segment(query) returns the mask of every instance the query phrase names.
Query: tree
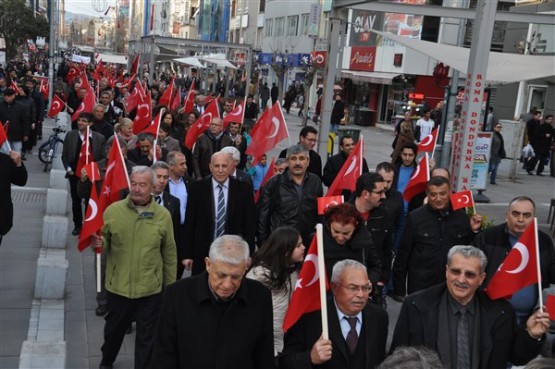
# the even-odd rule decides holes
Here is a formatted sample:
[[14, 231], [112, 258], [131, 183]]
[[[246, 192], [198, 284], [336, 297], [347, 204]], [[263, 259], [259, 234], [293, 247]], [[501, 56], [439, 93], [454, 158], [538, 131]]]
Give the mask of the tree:
[[18, 53], [18, 47], [25, 45], [27, 39], [34, 39], [38, 36], [46, 37], [47, 41], [49, 38], [49, 26], [47, 20], [41, 14], [34, 15], [34, 10], [28, 7], [24, 0], [5, 0], [0, 2], [0, 32], [5, 38], [7, 59], [10, 60], [16, 58]]

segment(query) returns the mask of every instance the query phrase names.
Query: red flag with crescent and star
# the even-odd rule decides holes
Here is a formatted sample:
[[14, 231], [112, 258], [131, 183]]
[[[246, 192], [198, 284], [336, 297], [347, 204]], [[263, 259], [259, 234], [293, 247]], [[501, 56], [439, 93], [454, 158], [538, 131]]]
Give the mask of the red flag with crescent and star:
[[52, 103], [48, 112], [48, 114], [47, 112], [48, 117], [53, 118], [62, 111], [65, 107], [65, 103], [59, 96], [55, 95], [53, 95]]
[[432, 130], [431, 134], [427, 135], [418, 145], [418, 153], [429, 152], [433, 152], [435, 148], [438, 136], [438, 131], [440, 131], [436, 128], [437, 129]]
[[152, 118], [152, 109], [150, 92], [147, 92], [144, 100], [137, 105], [137, 110], [136, 115], [133, 121], [133, 133], [137, 135], [138, 134], [145, 129], [151, 124]]
[[281, 141], [289, 137], [289, 133], [287, 127], [280, 104], [276, 101], [272, 107], [268, 111], [268, 113], [264, 120], [261, 120], [254, 125], [258, 127], [251, 134], [252, 140], [246, 151], [246, 154], [251, 156], [257, 160], [264, 154], [273, 149]]
[[189, 113], [193, 111], [194, 110], [194, 106], [196, 94], [195, 85], [195, 81], [193, 80], [187, 93], [185, 98], [184, 107], [183, 109], [184, 113]]
[[81, 252], [91, 245], [91, 236], [98, 233], [103, 225], [103, 214], [104, 210], [100, 206], [96, 187], [94, 183], [91, 187], [90, 197], [88, 203], [82, 229], [79, 236], [78, 249]]
[[325, 212], [327, 208], [331, 206], [335, 206], [344, 202], [344, 198], [341, 194], [337, 196], [331, 196], [319, 197], [317, 200], [318, 211], [318, 215], [324, 215]]
[[465, 190], [450, 195], [451, 204], [454, 211], [455, 211], [462, 208], [474, 207], [473, 196], [471, 191], [469, 190]]
[[190, 126], [187, 132], [185, 140], [185, 145], [188, 149], [192, 149], [193, 146], [197, 139], [209, 126], [213, 118], [220, 116], [219, 112], [218, 103], [213, 100], [206, 108], [204, 112], [197, 120], [194, 124]]
[[[321, 308], [320, 301], [319, 277], [317, 244], [317, 237], [314, 235], [297, 280], [283, 323], [283, 330], [286, 331], [294, 325], [303, 314], [319, 310]], [[326, 277], [326, 291], [330, 288]]]
[[501, 298], [506, 298], [525, 287], [538, 283], [540, 280], [539, 275], [539, 271], [537, 236], [537, 219], [534, 218], [508, 254], [490, 281], [485, 291], [489, 298], [493, 300]]
[[327, 191], [326, 196], [340, 196], [343, 190], [347, 190], [354, 192], [356, 188], [356, 182], [362, 173], [363, 163], [363, 140], [362, 134], [354, 149], [350, 154]]
[[129, 188], [129, 180], [127, 171], [119, 143], [118, 139], [114, 139], [109, 155], [107, 163], [107, 167], [100, 195], [100, 203], [102, 209], [106, 209], [113, 202], [120, 200], [120, 191]]
[[231, 123], [243, 123], [244, 112], [245, 106], [245, 101], [244, 101], [237, 105], [236, 105], [232, 111], [224, 117], [223, 121], [224, 123], [224, 129]]
[[44, 98], [44, 99], [48, 100], [49, 96], [49, 84], [48, 80], [41, 79], [41, 81], [39, 89], [40, 92]]
[[169, 85], [169, 86], [166, 87], [166, 89], [163, 94], [160, 98], [158, 102], [158, 106], [165, 106], [169, 108], [174, 96], [174, 87], [175, 85], [173, 77]]
[[140, 103], [144, 103], [144, 102], [146, 98], [146, 93], [143, 86], [142, 85], [139, 80], [139, 82], [135, 83], [135, 85], [129, 96], [126, 99], [126, 110], [129, 112], [133, 111]]
[[426, 153], [421, 159], [419, 163], [415, 169], [403, 193], [403, 197], [406, 201], [410, 201], [414, 196], [426, 190], [426, 185], [430, 178], [429, 175], [429, 163], [428, 154]]
[[134, 74], [138, 74], [140, 62], [140, 54], [137, 54], [134, 58], [130, 69], [129, 74], [133, 75]]
[[179, 87], [171, 103], [170, 110], [170, 111], [174, 111], [178, 109], [181, 105], [181, 95], [182, 91], [181, 87]]

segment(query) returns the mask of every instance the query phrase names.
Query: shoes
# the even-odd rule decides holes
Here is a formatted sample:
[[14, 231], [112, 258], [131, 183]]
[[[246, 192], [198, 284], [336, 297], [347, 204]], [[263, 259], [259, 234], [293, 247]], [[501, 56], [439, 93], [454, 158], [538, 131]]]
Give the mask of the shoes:
[[545, 176], [541, 173], [536, 173], [537, 176]]
[[21, 154], [21, 159], [24, 161], [28, 160], [27, 159], [24, 153]]
[[532, 175], [530, 176], [534, 175], [532, 171], [528, 170], [527, 171], [528, 175]]
[[490, 182], [491, 185], [497, 185], [497, 183], [495, 182]]
[[113, 365], [105, 365], [101, 363], [99, 367], [99, 369], [113, 369]]
[[105, 305], [98, 305], [98, 306], [95, 310], [95, 312], [96, 316], [100, 317], [104, 316], [107, 312], [107, 306]]
[[72, 235], [76, 236], [80, 234], [81, 230], [81, 226], [77, 226], [73, 229], [72, 234]]

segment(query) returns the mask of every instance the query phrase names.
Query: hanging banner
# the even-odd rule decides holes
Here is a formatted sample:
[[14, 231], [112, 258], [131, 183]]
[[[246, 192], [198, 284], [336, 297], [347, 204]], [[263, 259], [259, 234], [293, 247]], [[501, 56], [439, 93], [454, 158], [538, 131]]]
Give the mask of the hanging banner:
[[473, 164], [470, 184], [470, 188], [474, 190], [485, 190], [487, 181], [492, 137], [492, 132], [479, 132], [475, 141], [475, 147]]

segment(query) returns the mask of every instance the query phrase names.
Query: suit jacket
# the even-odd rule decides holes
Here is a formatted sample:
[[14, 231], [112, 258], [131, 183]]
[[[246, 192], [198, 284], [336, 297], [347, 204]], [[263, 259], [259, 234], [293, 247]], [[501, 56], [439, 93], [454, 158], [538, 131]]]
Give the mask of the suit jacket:
[[22, 187], [26, 184], [28, 176], [25, 166], [23, 164], [18, 168], [9, 155], [0, 152], [0, 235], [5, 235], [12, 228], [13, 222], [13, 205], [11, 197], [11, 183]]
[[[78, 129], [74, 129], [66, 134], [63, 146], [62, 156], [61, 158], [65, 170], [72, 165], [72, 169], [75, 173], [77, 162], [76, 160], [79, 154], [81, 147], [79, 143], [80, 138]], [[90, 132], [92, 140], [91, 141], [91, 150], [95, 161], [97, 162], [106, 158], [105, 146], [106, 138], [101, 134], [91, 130]]]
[[251, 188], [252, 191], [254, 191], [252, 177], [242, 170], [237, 168], [236, 171], [235, 179], [236, 179], [240, 182], [242, 182], [248, 184]]
[[[280, 357], [280, 362], [282, 369], [312, 369], [313, 367], [310, 361], [310, 352], [314, 344], [319, 338], [322, 332], [321, 317], [322, 312], [318, 311], [303, 315], [299, 320], [285, 335], [284, 351]], [[361, 331], [365, 336], [366, 343], [365, 348], [365, 368], [351, 368], [353, 369], [368, 369], [377, 367], [385, 357], [388, 331], [388, 316], [384, 309], [369, 302], [363, 310], [363, 321]], [[332, 358], [318, 367], [322, 369], [337, 369], [350, 368], [346, 343], [342, 334], [339, 320], [333, 299], [328, 299], [328, 318], [329, 338], [332, 342]]]
[[162, 194], [163, 205], [170, 213], [172, 220], [173, 229], [174, 233], [174, 238], [176, 243], [176, 247], [177, 255], [178, 265], [181, 265], [181, 261], [184, 254], [180, 221], [181, 220], [180, 211], [180, 200], [176, 197], [172, 195], [166, 190]]
[[[214, 239], [215, 225], [215, 210], [212, 177], [207, 177], [201, 181], [191, 184], [188, 196], [185, 224], [185, 259], [193, 259], [192, 275], [198, 274], [205, 269], [204, 259], [208, 254], [210, 245]], [[225, 234], [239, 235], [248, 243], [252, 255], [254, 251], [255, 217], [255, 211], [252, 187], [233, 178], [229, 178], [229, 185], [226, 212]]]
[[225, 312], [220, 314], [221, 309], [214, 308], [216, 304], [208, 286], [208, 274], [205, 272], [197, 276], [180, 280], [167, 288], [160, 311], [154, 345], [153, 362], [158, 369], [187, 369], [268, 369], [273, 367], [274, 347], [273, 341], [272, 304], [270, 291], [259, 282], [245, 278]]

